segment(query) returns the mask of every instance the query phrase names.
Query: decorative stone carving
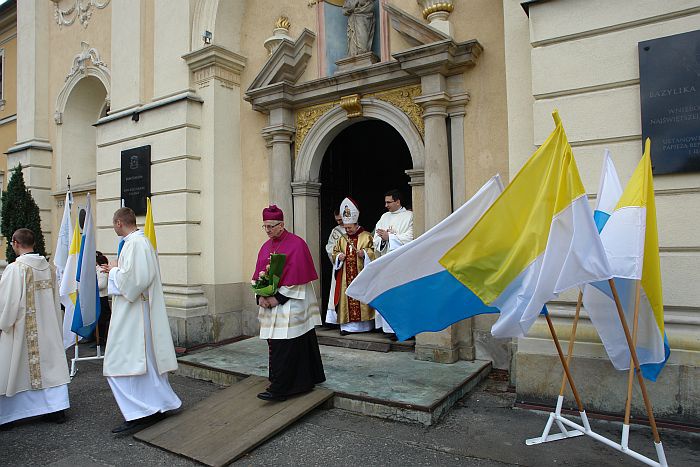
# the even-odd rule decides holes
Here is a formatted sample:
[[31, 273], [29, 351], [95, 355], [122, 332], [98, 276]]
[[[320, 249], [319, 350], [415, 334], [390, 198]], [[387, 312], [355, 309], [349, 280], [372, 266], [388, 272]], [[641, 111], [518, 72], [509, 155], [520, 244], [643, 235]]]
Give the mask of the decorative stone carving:
[[288, 35], [291, 24], [288, 18], [282, 15], [276, 22], [273, 31], [273, 35], [264, 42], [264, 45], [270, 55], [274, 52], [281, 42], [286, 39], [290, 41], [294, 40]]
[[56, 108], [54, 114], [54, 120], [57, 125], [61, 125], [63, 113], [69, 95], [78, 82], [85, 77], [91, 76], [100, 80], [107, 91], [106, 102], [109, 103], [110, 98], [109, 93], [111, 86], [111, 73], [105, 62], [101, 59], [99, 51], [94, 47], [90, 47], [89, 43], [81, 41], [81, 52], [75, 55], [73, 59], [71, 68], [64, 81], [64, 85], [57, 97]]
[[341, 96], [340, 105], [347, 113], [347, 118], [352, 118], [362, 116], [362, 106], [360, 102], [360, 95], [358, 94], [351, 95], [342, 97]]
[[88, 66], [88, 61], [92, 62], [93, 67], [107, 69], [107, 67], [100, 57], [98, 50], [94, 47], [90, 47], [89, 43], [81, 41], [81, 52], [76, 55], [73, 60], [73, 64], [71, 69], [64, 81], [68, 81], [75, 75], [78, 73], [85, 74], [86, 67]]
[[59, 27], [74, 25], [76, 18], [86, 29], [93, 12], [91, 8], [102, 9], [107, 7], [111, 0], [105, 0], [101, 1], [97, 0], [71, 0], [72, 5], [65, 9], [61, 9], [59, 5], [62, 0], [51, 0], [55, 6], [54, 16]]
[[333, 108], [339, 105], [339, 101], [334, 101], [297, 110], [295, 121], [296, 129], [295, 152], [295, 156], [298, 155], [301, 147], [307, 134], [316, 121]]
[[[348, 119], [362, 115], [362, 108], [359, 94], [346, 96], [337, 101], [320, 104], [304, 108], [298, 109], [295, 116], [296, 133], [295, 140], [295, 158], [299, 153], [306, 136], [315, 123], [325, 114], [337, 106], [341, 106], [347, 113]], [[423, 118], [423, 110], [421, 106], [414, 102], [414, 98], [420, 96], [422, 92], [420, 84], [365, 95], [364, 98], [374, 98], [388, 103], [401, 110], [409, 118], [423, 138], [425, 133]], [[359, 115], [354, 113], [359, 111]]]
[[400, 109], [406, 114], [416, 127], [424, 139], [425, 131], [423, 117], [423, 108], [413, 100], [422, 94], [421, 85], [415, 85], [366, 95], [366, 97], [373, 97], [387, 102]]
[[347, 35], [348, 40], [347, 55], [350, 57], [356, 56], [371, 51], [375, 28], [375, 21], [374, 10], [375, 0], [345, 0], [343, 4], [343, 15], [348, 16]]

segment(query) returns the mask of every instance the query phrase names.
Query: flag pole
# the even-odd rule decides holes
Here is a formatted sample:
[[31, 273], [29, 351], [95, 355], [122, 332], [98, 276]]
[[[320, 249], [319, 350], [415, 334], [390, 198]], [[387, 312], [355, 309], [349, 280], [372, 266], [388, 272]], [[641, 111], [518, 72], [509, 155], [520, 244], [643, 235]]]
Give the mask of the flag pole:
[[638, 380], [652, 431], [655, 444], [659, 446], [661, 442], [653, 412], [651, 401], [649, 399], [637, 355], [619, 298], [613, 279], [609, 279], [609, 282], [618, 313], [631, 355], [631, 359], [634, 364], [634, 370], [636, 370]]
[[[630, 367], [628, 375], [627, 397], [626, 401], [625, 414], [623, 425], [622, 437], [621, 444], [624, 448], [628, 448], [628, 443], [630, 423], [631, 407], [634, 373], [634, 363], [630, 357]], [[641, 281], [637, 279], [635, 290], [635, 300], [633, 324], [632, 338], [633, 344], [636, 350], [638, 327], [638, 323], [641, 285]]]
[[[580, 290], [578, 296], [577, 304], [570, 337], [566, 360], [569, 365], [572, 356], [574, 347], [577, 328], [582, 302], [583, 295], [582, 294], [582, 290]], [[566, 374], [563, 374], [559, 396], [563, 397], [566, 385]]]
[[565, 376], [568, 381], [571, 388], [579, 410], [582, 414], [584, 411], [583, 405], [570, 372], [569, 366], [566, 358], [565, 358], [559, 341], [554, 327], [548, 312], [545, 315], [547, 323], [558, 353], [561, 362], [565, 372]]

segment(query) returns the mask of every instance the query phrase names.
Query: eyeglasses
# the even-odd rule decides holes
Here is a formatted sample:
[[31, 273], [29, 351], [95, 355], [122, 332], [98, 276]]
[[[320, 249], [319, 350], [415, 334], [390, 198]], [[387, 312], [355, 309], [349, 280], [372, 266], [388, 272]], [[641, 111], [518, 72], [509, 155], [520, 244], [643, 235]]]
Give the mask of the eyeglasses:
[[273, 229], [283, 223], [281, 222], [277, 222], [277, 223], [271, 225], [267, 225], [263, 224], [261, 227], [262, 229], [266, 231], [269, 230], [273, 230]]

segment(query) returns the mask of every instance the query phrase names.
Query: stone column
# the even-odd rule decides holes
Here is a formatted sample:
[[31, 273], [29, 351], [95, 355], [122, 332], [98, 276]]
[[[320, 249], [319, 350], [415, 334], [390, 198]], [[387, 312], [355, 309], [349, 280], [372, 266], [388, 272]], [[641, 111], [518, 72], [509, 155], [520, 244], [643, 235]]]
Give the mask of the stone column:
[[[423, 116], [425, 128], [425, 187], [424, 191], [425, 229], [429, 229], [448, 216], [452, 211], [452, 204], [450, 184], [450, 174], [446, 118], [449, 96], [446, 92], [446, 78], [438, 73], [421, 77], [421, 82], [423, 94], [414, 100], [423, 107]], [[416, 359], [446, 363], [453, 363], [459, 359], [459, 349], [456, 331], [452, 326], [443, 331], [435, 333], [422, 333], [416, 336]]]
[[[244, 270], [242, 255], [243, 235], [242, 225], [243, 211], [241, 139], [240, 131], [241, 75], [247, 59], [219, 45], [208, 45], [183, 56], [192, 73], [192, 82], [203, 101], [199, 137], [201, 157], [199, 168], [202, 181], [199, 212], [189, 212], [188, 216], [201, 217], [200, 239], [201, 251], [201, 262], [200, 283], [208, 303], [208, 314], [205, 318], [191, 320], [189, 335], [200, 341], [216, 341], [240, 335], [244, 294], [249, 292], [249, 283]], [[195, 330], [202, 335], [196, 337]]]
[[416, 238], [420, 235], [425, 232], [425, 215], [424, 192], [425, 178], [424, 169], [409, 169], [404, 172], [410, 177], [409, 185], [412, 187], [412, 196], [414, 219], [414, 238]]
[[190, 52], [190, 32], [192, 19], [190, 13], [189, 0], [156, 0], [154, 16], [154, 46], [153, 95], [156, 100], [184, 92], [189, 89], [190, 71], [186, 63], [181, 56]]
[[48, 127], [50, 117], [49, 106], [49, 46], [50, 2], [30, 0], [19, 0], [17, 7], [17, 82], [22, 84], [20, 90], [17, 94], [17, 116], [16, 127], [17, 141], [7, 152], [7, 164], [8, 172], [21, 163], [26, 184], [40, 209], [43, 229], [47, 251], [51, 251], [54, 243], [51, 235], [53, 222], [51, 214], [53, 200], [50, 194], [52, 187], [52, 147], [49, 142]]
[[453, 210], [455, 210], [467, 201], [466, 175], [465, 170], [466, 165], [465, 158], [464, 124], [466, 112], [466, 105], [469, 100], [469, 96], [466, 92], [459, 95], [451, 95], [451, 100], [447, 108], [447, 112], [450, 118], [450, 125], [452, 164], [451, 170], [452, 174], [452, 200]]
[[142, 27], [148, 2], [141, 2], [141, 0], [121, 0], [111, 2], [111, 24], [112, 34], [111, 65], [112, 88], [110, 93], [112, 114], [141, 105], [145, 84], [145, 55], [147, 51], [145, 45], [145, 35], [153, 31], [149, 28]]
[[[319, 215], [319, 203], [321, 184], [317, 182], [303, 181], [291, 183], [294, 206], [294, 232], [306, 241], [314, 259], [316, 270], [320, 278], [320, 272], [317, 255], [320, 250]], [[316, 287], [316, 291], [320, 299], [320, 287]]]
[[[464, 131], [464, 123], [466, 112], [466, 105], [469, 100], [469, 95], [465, 92], [455, 93], [451, 91], [447, 112], [450, 118], [451, 172], [453, 211], [465, 203], [467, 199], [465, 150]], [[456, 335], [457, 344], [459, 349], [459, 358], [463, 360], [473, 360], [475, 356], [475, 349], [473, 331], [474, 318], [470, 318], [459, 322], [452, 326], [452, 330]]]
[[296, 227], [294, 220], [294, 205], [292, 199], [292, 159], [291, 142], [295, 130], [293, 113], [291, 109], [281, 107], [270, 110], [269, 120], [270, 124], [263, 129], [263, 135], [271, 145], [271, 149], [269, 161], [269, 204], [276, 204], [285, 214], [286, 224], [289, 228]]

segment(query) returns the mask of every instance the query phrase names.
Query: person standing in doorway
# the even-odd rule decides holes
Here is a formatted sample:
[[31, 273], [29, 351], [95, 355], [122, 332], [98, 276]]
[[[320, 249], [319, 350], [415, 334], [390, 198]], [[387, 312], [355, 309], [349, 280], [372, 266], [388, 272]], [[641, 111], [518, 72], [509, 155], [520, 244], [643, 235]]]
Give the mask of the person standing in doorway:
[[375, 254], [372, 235], [361, 227], [358, 222], [360, 213], [357, 204], [351, 198], [345, 198], [341, 204], [340, 210], [346, 234], [338, 239], [333, 250], [334, 269], [336, 274], [336, 286], [332, 296], [335, 304], [336, 315], [329, 313], [327, 317], [327, 322], [340, 324], [340, 335], [346, 335], [350, 333], [367, 332], [373, 330], [375, 313], [371, 307], [347, 296], [346, 292], [347, 288], [368, 262], [374, 259]]
[[173, 391], [168, 380], [168, 372], [177, 370], [177, 362], [165, 305], [157, 256], [150, 241], [137, 227], [135, 212], [126, 206], [117, 210], [113, 216], [113, 227], [116, 234], [121, 237], [117, 264], [102, 265], [102, 270], [109, 273], [108, 289], [113, 304], [108, 341], [105, 352], [103, 371], [126, 422], [112, 429], [114, 434], [133, 430], [158, 420], [162, 413], [179, 408], [182, 402]]
[[[413, 212], [406, 209], [402, 204], [402, 196], [399, 190], [394, 189], [385, 193], [384, 202], [387, 212], [383, 214], [376, 225], [373, 240], [375, 250], [378, 256], [384, 255], [399, 248], [414, 239], [413, 227]], [[375, 319], [375, 326], [389, 336], [392, 341], [397, 340], [396, 335], [387, 321], [383, 318], [379, 312], [376, 312]]]

